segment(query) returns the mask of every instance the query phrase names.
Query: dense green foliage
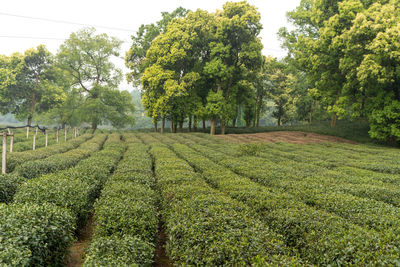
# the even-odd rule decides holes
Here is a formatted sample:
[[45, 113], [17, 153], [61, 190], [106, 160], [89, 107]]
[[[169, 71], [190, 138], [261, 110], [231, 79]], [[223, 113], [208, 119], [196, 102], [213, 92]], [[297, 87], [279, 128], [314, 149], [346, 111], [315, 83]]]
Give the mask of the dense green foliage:
[[210, 187], [206, 182], [188, 163], [181, 159], [164, 144], [160, 144], [153, 138], [147, 135], [138, 136], [147, 143], [153, 143], [150, 151], [155, 161], [155, 170], [162, 198], [163, 219], [165, 220], [166, 228], [169, 239], [167, 243], [167, 249], [170, 259], [179, 265], [245, 265], [256, 261], [256, 257], [272, 258], [271, 255], [278, 255], [284, 261], [299, 262], [294, 258], [290, 258], [290, 250], [286, 248], [280, 235], [275, 233], [259, 220], [253, 216], [253, 212], [246, 206], [241, 203]]
[[368, 117], [371, 126], [370, 133], [371, 137], [381, 140], [398, 143], [400, 139], [399, 122], [399, 107], [400, 95], [399, 91], [400, 79], [398, 66], [399, 60], [398, 50], [399, 46], [398, 33], [399, 17], [398, 0], [386, 1], [369, 1], [357, 0], [335, 1], [315, 1], [303, 0], [297, 9], [287, 15], [295, 26], [295, 30], [289, 32], [286, 28], [279, 31], [285, 41], [284, 45], [289, 49], [293, 64], [306, 75], [308, 86], [333, 116], [333, 125], [337, 117], [344, 118]]
[[152, 160], [147, 152], [148, 147], [144, 145], [136, 138], [129, 134], [124, 136], [124, 140], [129, 144], [123, 158], [119, 163], [113, 175], [107, 181], [98, 200], [95, 205], [95, 210], [96, 226], [94, 230], [94, 239], [88, 251], [84, 265], [87, 266], [108, 266], [112, 265], [125, 266], [129, 265], [146, 266], [151, 266], [153, 261], [154, 247], [158, 225], [158, 217], [156, 207], [156, 194], [153, 189], [155, 181], [151, 171], [152, 164]]

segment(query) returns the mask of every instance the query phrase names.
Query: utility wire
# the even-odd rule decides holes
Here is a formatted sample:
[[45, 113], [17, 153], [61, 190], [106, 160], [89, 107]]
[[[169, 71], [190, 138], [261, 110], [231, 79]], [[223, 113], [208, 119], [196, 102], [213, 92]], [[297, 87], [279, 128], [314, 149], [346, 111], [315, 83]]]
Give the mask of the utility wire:
[[20, 15], [8, 13], [0, 12], [0, 15], [27, 19], [37, 20], [55, 23], [68, 24], [82, 26], [88, 26], [92, 27], [108, 29], [110, 30], [123, 31], [135, 33], [136, 31], [131, 30], [122, 28], [105, 26], [93, 24], [87, 24], [74, 22], [68, 21], [51, 19], [35, 17]]
[[25, 36], [18, 36], [4, 35], [0, 35], [0, 38], [4, 38], [17, 39], [29, 39], [46, 40], [51, 40], [64, 41], [67, 39], [63, 38], [46, 37], [41, 37]]

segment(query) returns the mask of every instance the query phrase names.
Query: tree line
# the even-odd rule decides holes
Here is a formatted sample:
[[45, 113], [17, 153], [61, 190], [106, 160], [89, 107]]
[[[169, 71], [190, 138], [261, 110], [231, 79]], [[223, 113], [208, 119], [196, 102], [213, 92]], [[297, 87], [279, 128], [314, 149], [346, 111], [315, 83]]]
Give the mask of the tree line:
[[220, 121], [221, 133], [225, 132], [226, 125], [235, 126], [239, 109], [243, 110], [246, 125], [258, 126], [260, 117], [265, 109], [267, 99], [272, 100], [277, 108], [274, 114], [280, 124], [293, 118], [295, 109], [295, 76], [286, 63], [271, 57], [263, 56], [261, 52], [263, 47], [259, 35], [262, 28], [260, 14], [254, 6], [243, 2], [227, 2], [221, 10], [212, 13], [199, 9], [193, 12], [180, 7], [171, 13], [163, 12], [161, 20], [155, 23], [141, 26], [136, 35], [132, 36], [133, 43], [126, 56], [126, 65], [131, 71], [127, 76], [129, 82], [142, 87], [142, 103], [157, 128], [157, 123], [161, 120], [161, 132], [164, 132], [165, 121], [170, 120], [174, 132], [181, 130], [185, 121], [187, 121], [189, 130], [198, 127], [199, 122], [209, 120], [211, 124], [210, 134], [215, 134], [216, 121]]
[[86, 28], [72, 34], [60, 47], [56, 55], [49, 52], [44, 45], [26, 50], [24, 54], [14, 53], [9, 56], [0, 55], [0, 112], [4, 114], [11, 113], [21, 121], [26, 121], [30, 126], [33, 120], [46, 122], [51, 124], [58, 123], [63, 127], [67, 125], [74, 126], [84, 123], [89, 123], [94, 131], [100, 123], [109, 123], [117, 128], [133, 124], [134, 120], [132, 114], [134, 107], [130, 92], [116, 90], [122, 79], [122, 71], [115, 67], [111, 60], [112, 56], [118, 56], [121, 43], [118, 39], [102, 34], [96, 34], [94, 28]]
[[356, 120], [361, 119], [369, 122], [371, 137], [393, 142], [400, 141], [400, 116], [399, 17], [399, 0], [382, 0], [378, 1], [362, 0], [302, 0], [299, 6], [286, 15], [293, 29], [281, 28], [278, 34], [289, 54], [281, 60], [261, 54], [262, 46], [259, 34], [262, 28], [257, 8], [245, 2], [227, 2], [222, 9], [212, 13], [202, 10], [191, 11], [179, 8], [170, 13], [164, 12], [160, 21], [140, 27], [136, 35], [132, 36], [132, 45], [126, 56], [126, 66], [132, 70], [126, 77], [136, 86], [141, 85], [143, 105], [155, 124], [160, 120], [163, 133], [165, 120], [171, 121], [174, 131], [181, 129], [184, 121], [188, 121], [189, 129], [196, 127], [199, 121], [209, 120], [211, 124], [211, 134], [215, 132], [216, 120], [220, 122], [222, 134], [226, 125], [234, 126], [238, 119], [238, 110], [243, 110], [247, 126], [258, 126], [261, 114], [265, 111], [267, 101], [272, 101], [274, 105], [273, 115], [277, 120], [278, 125], [293, 121], [331, 120], [333, 128], [338, 119]]

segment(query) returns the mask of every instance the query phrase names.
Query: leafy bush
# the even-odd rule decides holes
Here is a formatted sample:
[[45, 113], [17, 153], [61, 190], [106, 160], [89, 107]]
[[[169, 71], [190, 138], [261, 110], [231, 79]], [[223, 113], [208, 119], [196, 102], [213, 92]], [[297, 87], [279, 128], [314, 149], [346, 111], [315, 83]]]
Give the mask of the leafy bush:
[[0, 202], [5, 203], [9, 202], [11, 201], [19, 186], [25, 179], [24, 178], [14, 174], [8, 174], [4, 175], [0, 175]]
[[82, 159], [88, 156], [92, 153], [100, 149], [106, 138], [106, 135], [98, 135], [86, 143], [82, 143], [79, 148], [71, 150], [67, 152], [53, 155], [44, 159], [37, 160], [33, 161], [29, 161], [20, 165], [16, 169], [17, 173], [26, 178], [29, 179], [40, 176], [40, 175], [65, 169], [71, 167], [76, 164]]
[[88, 250], [86, 258], [83, 266], [152, 266], [152, 261], [154, 248], [154, 244], [144, 241], [139, 238], [126, 235], [128, 236], [121, 236], [100, 237], [93, 240]]
[[75, 228], [73, 216], [65, 209], [60, 208], [50, 204], [37, 205], [30, 203], [25, 204], [18, 204], [0, 205], [0, 249], [0, 263], [13, 263], [33, 266], [58, 265], [62, 263], [63, 257], [73, 240], [73, 235]]
[[169, 239], [167, 243], [167, 250], [171, 259], [178, 265], [205, 265], [209, 266], [224, 265], [249, 265], [256, 256], [288, 255], [291, 251], [285, 245], [281, 236], [274, 233], [264, 224], [254, 217], [252, 211], [244, 205], [209, 187], [193, 170], [185, 161], [180, 159], [164, 145], [152, 144], [151, 153], [155, 160], [155, 169], [162, 195], [165, 222]]
[[[152, 160], [147, 153], [147, 146], [136, 143], [138, 140], [130, 135], [127, 135], [123, 138], [128, 142], [135, 142], [128, 145], [128, 149], [125, 153], [123, 158], [119, 163], [114, 173], [105, 184], [100, 197], [95, 205], [96, 228], [94, 230], [95, 235], [92, 243], [88, 251], [87, 257], [84, 266], [150, 266], [153, 261], [155, 246], [154, 246], [158, 225], [158, 216], [156, 208], [156, 202], [157, 200], [155, 192], [151, 189], [154, 185], [155, 181], [151, 174]], [[142, 162], [142, 165], [135, 164], [132, 168], [132, 163], [137, 161]]]
[[15, 152], [7, 154], [7, 173], [14, 171], [15, 167], [20, 165], [23, 163], [34, 160], [41, 159], [48, 157], [55, 154], [62, 153], [75, 148], [84, 142], [93, 137], [93, 135], [85, 134], [69, 141], [56, 144], [47, 147], [36, 149], [35, 151], [31, 150], [22, 152]]

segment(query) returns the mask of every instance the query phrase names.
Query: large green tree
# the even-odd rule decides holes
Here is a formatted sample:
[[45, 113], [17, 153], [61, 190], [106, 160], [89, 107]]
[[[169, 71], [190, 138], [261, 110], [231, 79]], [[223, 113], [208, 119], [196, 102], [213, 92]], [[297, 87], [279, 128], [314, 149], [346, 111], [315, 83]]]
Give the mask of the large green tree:
[[0, 69], [5, 78], [0, 88], [0, 92], [2, 105], [1, 113], [12, 113], [20, 120], [27, 120], [28, 125], [30, 125], [35, 115], [47, 111], [62, 101], [65, 96], [62, 89], [57, 84], [57, 69], [54, 67], [52, 54], [42, 45], [36, 48], [32, 48], [25, 51], [24, 55], [16, 53], [7, 58], [2, 56]]
[[122, 73], [120, 69], [116, 68], [111, 59], [118, 56], [121, 41], [106, 34], [96, 34], [94, 28], [85, 28], [71, 35], [60, 47], [57, 57], [59, 67], [68, 72], [71, 83], [70, 86], [78, 88], [80, 93], [84, 98], [83, 104], [80, 107], [83, 122], [91, 123], [92, 129], [95, 130], [100, 123], [110, 123], [116, 127], [122, 127], [133, 123], [132, 113], [134, 109], [131, 96], [128, 92], [119, 92], [118, 87], [122, 79]]

